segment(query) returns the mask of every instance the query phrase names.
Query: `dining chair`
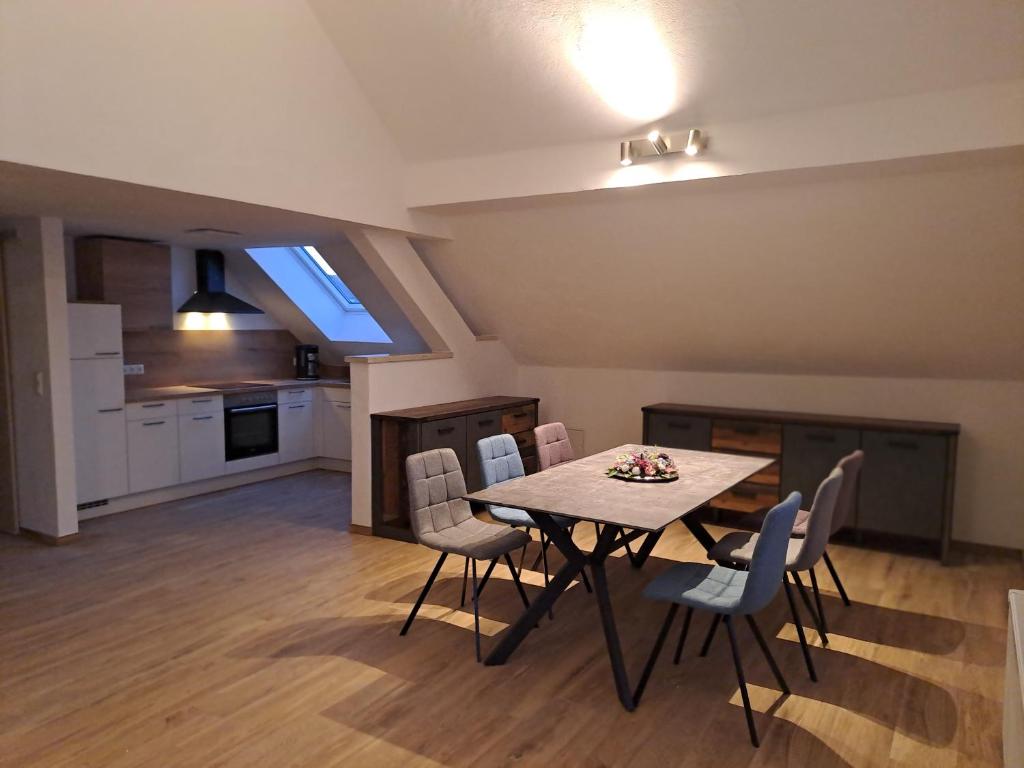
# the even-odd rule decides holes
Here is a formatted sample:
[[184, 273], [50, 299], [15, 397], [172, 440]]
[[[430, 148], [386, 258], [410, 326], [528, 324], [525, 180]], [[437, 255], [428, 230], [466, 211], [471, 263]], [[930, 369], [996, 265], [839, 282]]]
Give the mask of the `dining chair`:
[[[515, 440], [510, 434], [501, 434], [480, 439], [476, 444], [485, 486], [490, 487], [498, 483], [525, 476], [525, 469]], [[525, 529], [539, 528], [529, 513], [523, 510], [497, 505], [487, 505], [488, 512], [494, 519], [505, 523], [515, 528], [521, 527]], [[538, 558], [542, 560], [545, 587], [550, 581], [547, 553], [550, 541], [541, 529], [540, 534], [540, 551]], [[575, 520], [555, 516], [554, 520], [564, 529], [572, 530]], [[527, 546], [532, 537], [523, 546], [519, 567], [521, 573]], [[585, 572], [583, 578], [587, 592], [592, 591]]]
[[[843, 527], [855, 507], [858, 481], [865, 454], [859, 449], [842, 458], [836, 466], [843, 471], [843, 479], [831, 524], [830, 538]], [[845, 606], [852, 605], [826, 548], [822, 557]], [[810, 512], [806, 510], [799, 510], [794, 528], [794, 536], [802, 536], [806, 534]], [[811, 578], [816, 600], [821, 603], [816, 578]], [[824, 614], [821, 620], [825, 623]]]
[[756, 748], [759, 744], [733, 624], [734, 618], [742, 616], [746, 621], [784, 695], [788, 695], [790, 690], [752, 615], [768, 605], [777, 593], [784, 576], [788, 542], [801, 499], [799, 492], [793, 492], [783, 501], [771, 509], [764, 518], [760, 534], [754, 543], [749, 570], [739, 570], [725, 566], [688, 562], [675, 565], [651, 581], [643, 591], [646, 598], [671, 603], [633, 697], [638, 705], [681, 604], [687, 608], [682, 631], [674, 654], [674, 664], [679, 663], [694, 609], [706, 610], [714, 613], [716, 626], [719, 620], [726, 625], [751, 741]]
[[575, 455], [565, 427], [560, 421], [536, 426], [533, 431], [535, 439], [539, 468], [542, 471], [559, 464], [575, 460]]
[[[441, 448], [407, 456], [406, 463], [411, 525], [414, 536], [419, 543], [441, 553], [430, 575], [400, 632], [402, 636], [406, 635], [448, 555], [453, 554], [466, 557], [472, 565], [474, 628], [477, 662], [481, 659], [479, 623], [479, 597], [499, 559], [503, 558], [512, 575], [514, 583], [525, 606], [529, 608], [529, 602], [509, 554], [531, 540], [526, 532], [478, 520], [473, 514], [469, 504], [463, 497], [466, 493], [465, 480], [456, 455], [451, 448]], [[478, 587], [476, 564], [478, 560], [491, 561]]]
[[[800, 575], [800, 571], [808, 571], [814, 580], [813, 568], [822, 557], [830, 535], [832, 518], [843, 479], [843, 471], [837, 467], [818, 487], [807, 518], [805, 535], [800, 538], [791, 537], [788, 542], [785, 566], [785, 572], [791, 575], [808, 612], [811, 616], [823, 645], [828, 645], [827, 632], [820, 612], [821, 606], [819, 601], [817, 612], [812, 605]], [[760, 535], [755, 533], [737, 531], [726, 535], [715, 544], [708, 552], [709, 559], [743, 568], [750, 566]], [[810, 654], [801, 619], [797, 611], [788, 580], [783, 576], [783, 584], [810, 678], [817, 682], [817, 676]], [[713, 623], [704, 647], [705, 652], [717, 627], [717, 623]]]

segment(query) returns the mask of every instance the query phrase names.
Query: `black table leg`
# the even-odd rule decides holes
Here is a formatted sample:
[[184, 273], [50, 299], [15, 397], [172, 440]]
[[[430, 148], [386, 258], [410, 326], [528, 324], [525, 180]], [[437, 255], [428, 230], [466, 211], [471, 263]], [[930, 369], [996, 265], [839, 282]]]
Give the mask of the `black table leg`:
[[716, 540], [704, 526], [696, 517], [696, 509], [694, 511], [682, 517], [683, 522], [692, 534], [703, 547], [708, 551], [717, 543]]
[[646, 538], [636, 553], [630, 556], [631, 565], [635, 568], [642, 568], [645, 563], [663, 534], [664, 530], [647, 534]]
[[595, 596], [597, 600], [610, 661], [618, 695], [623, 707], [628, 711], [634, 711], [635, 705], [623, 659], [620, 641], [618, 635], [608, 589], [604, 563], [612, 547], [614, 540], [622, 530], [607, 524], [590, 558], [590, 562]]

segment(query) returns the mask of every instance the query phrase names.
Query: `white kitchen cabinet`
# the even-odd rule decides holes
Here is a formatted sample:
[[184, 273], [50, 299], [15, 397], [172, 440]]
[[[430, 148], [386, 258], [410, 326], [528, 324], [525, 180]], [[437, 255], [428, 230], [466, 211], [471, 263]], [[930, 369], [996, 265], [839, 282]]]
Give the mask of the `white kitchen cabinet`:
[[214, 412], [182, 415], [178, 417], [178, 429], [181, 482], [189, 482], [223, 475], [226, 471], [225, 458], [224, 413], [222, 409]]
[[294, 402], [278, 405], [278, 447], [279, 461], [285, 463], [315, 457], [314, 433], [315, 419], [313, 401], [304, 402]]
[[111, 304], [68, 303], [70, 359], [112, 358], [121, 359], [123, 354], [121, 310], [120, 305]]
[[71, 360], [72, 408], [76, 465], [77, 503], [82, 504], [113, 498], [128, 493], [128, 472], [123, 375], [120, 359], [91, 358]]
[[351, 403], [325, 399], [322, 404], [321, 422], [322, 436], [322, 455], [328, 458], [350, 460], [352, 456], [351, 441]]
[[135, 493], [165, 487], [180, 482], [178, 425], [176, 416], [156, 416], [127, 422], [127, 430], [129, 481], [129, 491]]
[[288, 404], [310, 402], [312, 402], [313, 398], [314, 388], [308, 386], [306, 387], [292, 387], [278, 390], [277, 395], [278, 405], [282, 407]]

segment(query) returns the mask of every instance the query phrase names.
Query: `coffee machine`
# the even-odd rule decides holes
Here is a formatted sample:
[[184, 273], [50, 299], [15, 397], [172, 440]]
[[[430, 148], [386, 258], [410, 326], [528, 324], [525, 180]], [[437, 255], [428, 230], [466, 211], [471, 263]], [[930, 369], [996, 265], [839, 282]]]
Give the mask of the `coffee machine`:
[[295, 349], [295, 362], [296, 378], [300, 380], [314, 380], [320, 378], [319, 371], [319, 349], [317, 345], [297, 345]]

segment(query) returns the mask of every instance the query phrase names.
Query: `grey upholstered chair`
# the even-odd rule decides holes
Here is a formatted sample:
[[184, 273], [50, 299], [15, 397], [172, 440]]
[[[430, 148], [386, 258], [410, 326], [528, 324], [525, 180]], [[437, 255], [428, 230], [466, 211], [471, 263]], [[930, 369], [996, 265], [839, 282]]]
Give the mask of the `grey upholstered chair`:
[[[464, 477], [455, 452], [448, 448], [442, 448], [411, 455], [406, 460], [411, 525], [415, 537], [419, 543], [441, 553], [424, 587], [400, 632], [406, 634], [449, 553], [463, 556], [472, 563], [474, 628], [477, 661], [481, 659], [479, 625], [479, 597], [499, 558], [504, 558], [523, 602], [529, 608], [529, 602], [509, 554], [529, 541], [529, 535], [524, 532], [482, 521], [474, 517], [468, 502], [461, 497], [466, 494]], [[476, 560], [488, 560], [490, 563], [478, 587]]]
[[556, 465], [575, 460], [575, 455], [565, 427], [560, 421], [537, 426], [534, 431], [539, 468], [542, 471]]
[[752, 550], [749, 570], [743, 571], [723, 566], [698, 563], [680, 563], [670, 568], [647, 585], [644, 591], [646, 597], [671, 604], [634, 695], [634, 700], [638, 705], [680, 605], [687, 606], [683, 627], [674, 656], [674, 664], [679, 662], [694, 609], [702, 609], [715, 613], [715, 625], [723, 620], [727, 629], [751, 741], [755, 747], [759, 745], [733, 625], [733, 617], [743, 616], [762, 651], [783, 693], [789, 695], [789, 689], [752, 615], [768, 605], [777, 593], [783, 580], [790, 534], [801, 500], [800, 493], [794, 492], [768, 512]]
[[[843, 527], [855, 507], [859, 475], [864, 461], [864, 452], [859, 449], [842, 458], [836, 466], [843, 471], [843, 479], [831, 524], [830, 538]], [[835, 584], [845, 606], [850, 606], [850, 601], [843, 585], [826, 549], [822, 556], [826, 566]], [[799, 510], [794, 528], [794, 536], [804, 536], [807, 531], [807, 522], [811, 512], [804, 510]], [[820, 596], [815, 575], [812, 569], [812, 584], [816, 599], [820, 602]], [[823, 624], [825, 619], [822, 613]]]
[[[836, 468], [818, 487], [806, 521], [805, 535], [801, 538], [791, 538], [788, 544], [785, 570], [792, 576], [804, 603], [815, 624], [823, 645], [829, 644], [822, 616], [820, 600], [816, 611], [811, 602], [799, 573], [803, 571], [810, 571], [813, 579], [813, 568], [822, 557], [831, 531], [831, 522], [843, 480], [843, 470]], [[734, 532], [725, 536], [709, 550], [708, 557], [720, 563], [730, 563], [740, 567], [749, 567], [759, 538], [758, 533]], [[810, 677], [816, 681], [817, 677], [809, 651], [800, 618], [787, 580], [783, 578], [783, 582]]]
[[[501, 434], [480, 439], [476, 444], [485, 486], [489, 487], [502, 482], [525, 476], [525, 469], [515, 440], [510, 434]], [[488, 510], [493, 518], [514, 527], [520, 527], [528, 529], [537, 527], [536, 523], [527, 511], [498, 505], [488, 505]], [[550, 543], [542, 529], [540, 535], [540, 553], [537, 557], [542, 560], [545, 586], [549, 583], [549, 571], [547, 557], [547, 551]], [[572, 529], [574, 521], [570, 519], [555, 517], [555, 521], [563, 528]], [[526, 549], [524, 545], [519, 567], [521, 572]], [[584, 573], [583, 579], [588, 592], [591, 588]]]

